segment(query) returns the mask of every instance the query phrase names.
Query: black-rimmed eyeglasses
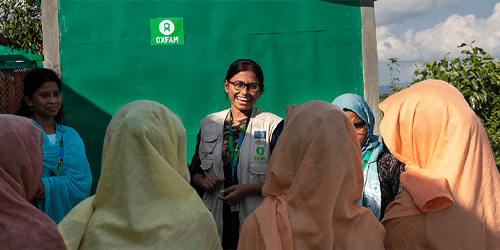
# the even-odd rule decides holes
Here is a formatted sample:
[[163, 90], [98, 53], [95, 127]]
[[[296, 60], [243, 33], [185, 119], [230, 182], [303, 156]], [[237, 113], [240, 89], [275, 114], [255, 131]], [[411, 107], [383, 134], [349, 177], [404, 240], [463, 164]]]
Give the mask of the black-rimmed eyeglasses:
[[259, 89], [259, 85], [256, 83], [252, 83], [246, 84], [240, 81], [234, 81], [236, 82], [227, 81], [230, 83], [234, 86], [234, 90], [236, 91], [240, 91], [244, 89], [243, 88], [247, 87], [247, 89], [251, 92], [257, 92]]
[[361, 122], [357, 122], [353, 124], [354, 126], [357, 130], [361, 130], [366, 128], [366, 123], [363, 121], [359, 121]]

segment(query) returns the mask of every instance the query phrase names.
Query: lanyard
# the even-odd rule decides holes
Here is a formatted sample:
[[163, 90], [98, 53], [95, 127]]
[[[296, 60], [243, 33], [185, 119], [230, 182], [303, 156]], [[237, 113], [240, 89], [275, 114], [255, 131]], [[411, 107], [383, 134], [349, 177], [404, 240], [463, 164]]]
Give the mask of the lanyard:
[[234, 183], [236, 180], [237, 163], [238, 161], [241, 145], [242, 142], [244, 137], [248, 121], [249, 121], [251, 114], [251, 110], [250, 112], [247, 119], [244, 124], [239, 137], [236, 148], [233, 149], [234, 137], [233, 139], [232, 119], [232, 115], [230, 110], [229, 113], [231, 119], [229, 122], [229, 135], [228, 142], [229, 158], [229, 162], [232, 168], [232, 182]]
[[373, 149], [369, 150], [368, 150], [363, 159], [363, 171], [364, 171], [368, 163], [368, 161], [371, 156], [373, 152]]
[[62, 169], [63, 164], [64, 152], [63, 143], [63, 139], [61, 136], [61, 139], [59, 143], [59, 156], [57, 169], [57, 173], [60, 173]]

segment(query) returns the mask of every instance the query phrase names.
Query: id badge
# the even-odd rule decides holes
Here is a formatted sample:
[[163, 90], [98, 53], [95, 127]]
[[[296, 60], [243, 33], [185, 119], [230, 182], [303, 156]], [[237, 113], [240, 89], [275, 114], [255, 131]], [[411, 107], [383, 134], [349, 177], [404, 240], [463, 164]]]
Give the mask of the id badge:
[[[239, 212], [239, 204], [235, 204], [237, 205], [230, 206], [231, 213], [232, 212]], [[228, 192], [227, 195], [231, 194], [231, 192]]]
[[235, 204], [237, 205], [230, 206], [231, 212], [239, 212], [239, 204]]

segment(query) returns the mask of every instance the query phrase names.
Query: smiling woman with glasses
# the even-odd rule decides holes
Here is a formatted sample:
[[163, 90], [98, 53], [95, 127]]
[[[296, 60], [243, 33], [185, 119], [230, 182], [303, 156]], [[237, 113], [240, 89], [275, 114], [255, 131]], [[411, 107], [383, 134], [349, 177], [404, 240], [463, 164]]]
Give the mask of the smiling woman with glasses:
[[209, 115], [200, 122], [201, 127], [197, 139], [195, 154], [189, 167], [193, 186], [199, 191], [205, 205], [213, 214], [221, 241], [223, 249], [237, 249], [239, 229], [245, 218], [253, 212], [263, 201], [262, 188], [265, 181], [267, 167], [274, 147], [283, 128], [283, 119], [271, 113], [260, 110], [253, 106], [264, 91], [264, 76], [261, 68], [256, 62], [246, 59], [241, 59], [232, 63], [228, 69], [224, 83], [224, 88], [229, 97], [231, 104], [230, 109], [215, 113]]
[[259, 89], [259, 84], [255, 83], [244, 84], [246, 83], [239, 81], [234, 82], [228, 81], [230, 84], [234, 85], [234, 89], [237, 91], [239, 91], [243, 90], [244, 87], [247, 87], [250, 92], [254, 92], [254, 93], [258, 91]]

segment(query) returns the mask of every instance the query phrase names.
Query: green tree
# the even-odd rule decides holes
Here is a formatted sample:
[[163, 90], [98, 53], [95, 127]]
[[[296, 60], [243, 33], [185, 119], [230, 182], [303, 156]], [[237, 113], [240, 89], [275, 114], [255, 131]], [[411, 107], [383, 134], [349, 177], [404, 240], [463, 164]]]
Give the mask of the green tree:
[[29, 52], [34, 53], [41, 53], [42, 37], [42, 31], [41, 14], [40, 9], [35, 0], [2, 0], [0, 3], [0, 33], [8, 39], [13, 49], [24, 49]]
[[390, 63], [388, 64], [390, 73], [391, 80], [390, 84], [391, 94], [397, 93], [398, 92], [404, 89], [406, 87], [398, 87], [397, 83], [401, 81], [400, 80], [399, 77], [394, 77], [395, 72], [400, 73], [400, 71], [399, 70], [394, 68], [396, 66], [400, 66], [398, 62], [397, 61], [398, 58], [389, 58]]
[[379, 101], [381, 102], [387, 98], [389, 96], [400, 91], [405, 88], [403, 88], [397, 87], [397, 82], [401, 81], [400, 80], [399, 77], [395, 77], [395, 72], [400, 73], [400, 71], [394, 67], [396, 66], [400, 66], [398, 62], [397, 61], [398, 58], [389, 58], [390, 63], [386, 65], [389, 67], [390, 75], [390, 79], [391, 81], [389, 85], [391, 90], [391, 93], [389, 93], [379, 94]]
[[[462, 94], [481, 121], [488, 135], [497, 165], [500, 170], [500, 62], [495, 62], [491, 56], [481, 48], [473, 46], [474, 41], [469, 45], [471, 49], [465, 49], [461, 52], [463, 59], [459, 57], [450, 61], [444, 56], [443, 60], [426, 63], [421, 61], [422, 68], [417, 68], [414, 73], [416, 77], [411, 84], [422, 81], [429, 78], [443, 80], [450, 83], [456, 87]], [[461, 48], [468, 45], [464, 43], [457, 47]]]

